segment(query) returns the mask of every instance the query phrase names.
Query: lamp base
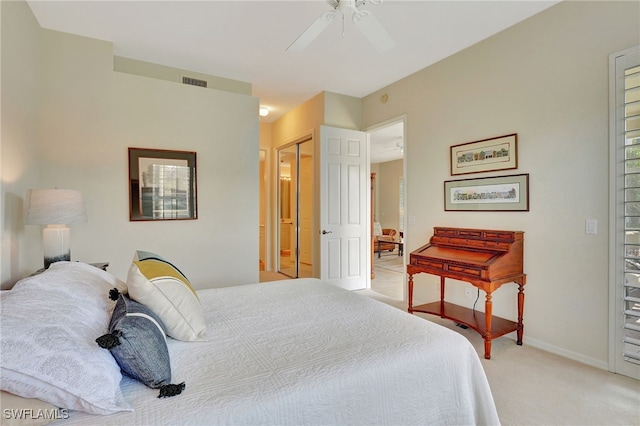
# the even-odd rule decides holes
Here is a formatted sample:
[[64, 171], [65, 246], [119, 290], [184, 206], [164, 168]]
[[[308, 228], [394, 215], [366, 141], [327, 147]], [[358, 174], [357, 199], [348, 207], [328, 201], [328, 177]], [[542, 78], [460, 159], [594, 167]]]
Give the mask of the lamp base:
[[51, 264], [60, 261], [70, 261], [70, 253], [67, 254], [67, 255], [50, 258], [48, 257], [44, 257], [44, 269], [48, 269]]
[[70, 229], [65, 225], [48, 225], [43, 231], [44, 266], [46, 270], [52, 263], [59, 261], [70, 261]]

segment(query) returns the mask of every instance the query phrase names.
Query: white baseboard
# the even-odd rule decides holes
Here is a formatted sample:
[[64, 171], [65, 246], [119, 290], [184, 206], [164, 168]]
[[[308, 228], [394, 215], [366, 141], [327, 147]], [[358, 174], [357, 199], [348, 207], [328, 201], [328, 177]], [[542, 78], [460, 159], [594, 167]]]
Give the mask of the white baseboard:
[[539, 340], [530, 338], [526, 338], [524, 343], [531, 346], [569, 359], [589, 365], [596, 368], [608, 371], [608, 362], [585, 356], [582, 354], [566, 350]]

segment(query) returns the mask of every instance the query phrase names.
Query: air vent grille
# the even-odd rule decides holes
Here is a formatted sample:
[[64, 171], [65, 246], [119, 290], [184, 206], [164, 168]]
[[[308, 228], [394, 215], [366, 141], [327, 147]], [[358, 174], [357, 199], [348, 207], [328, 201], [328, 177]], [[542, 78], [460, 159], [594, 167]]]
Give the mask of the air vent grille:
[[190, 77], [183, 76], [182, 79], [183, 84], [185, 84], [202, 87], [207, 87], [207, 82], [206, 80], [202, 80]]

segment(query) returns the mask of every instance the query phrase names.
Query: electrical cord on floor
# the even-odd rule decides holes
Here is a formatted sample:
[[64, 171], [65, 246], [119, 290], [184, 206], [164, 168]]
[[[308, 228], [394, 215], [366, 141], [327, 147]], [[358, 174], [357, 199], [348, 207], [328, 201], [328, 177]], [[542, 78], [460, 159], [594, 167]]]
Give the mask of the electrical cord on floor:
[[477, 288], [477, 296], [475, 302], [474, 302], [472, 311], [475, 312], [475, 307], [480, 295], [480, 290], [481, 289]]
[[[475, 314], [476, 310], [476, 303], [478, 303], [478, 299], [480, 299], [480, 290], [478, 287], [478, 295], [476, 296], [476, 300], [477, 301], [473, 302], [473, 311]], [[461, 323], [457, 322], [458, 323], [454, 323], [459, 327], [465, 329], [470, 328], [465, 325]]]
[[[480, 294], [480, 290], [481, 289], [477, 288], [477, 296], [475, 302], [474, 302], [472, 311], [473, 311], [475, 315], [475, 308], [476, 304], [479, 299]], [[466, 329], [469, 327], [461, 323], [456, 322], [455, 325], [461, 328]]]

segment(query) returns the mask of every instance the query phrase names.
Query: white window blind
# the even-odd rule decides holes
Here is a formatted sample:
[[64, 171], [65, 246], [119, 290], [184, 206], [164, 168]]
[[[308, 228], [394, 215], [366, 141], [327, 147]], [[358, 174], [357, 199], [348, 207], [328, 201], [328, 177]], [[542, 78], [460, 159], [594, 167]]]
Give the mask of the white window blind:
[[640, 66], [624, 69], [624, 139], [625, 143], [624, 178], [624, 247], [625, 268], [623, 286], [624, 314], [623, 327], [624, 331], [623, 344], [623, 355], [627, 361], [640, 363]]
[[611, 143], [610, 166], [610, 318], [609, 370], [640, 380], [640, 46], [610, 56], [610, 139]]

